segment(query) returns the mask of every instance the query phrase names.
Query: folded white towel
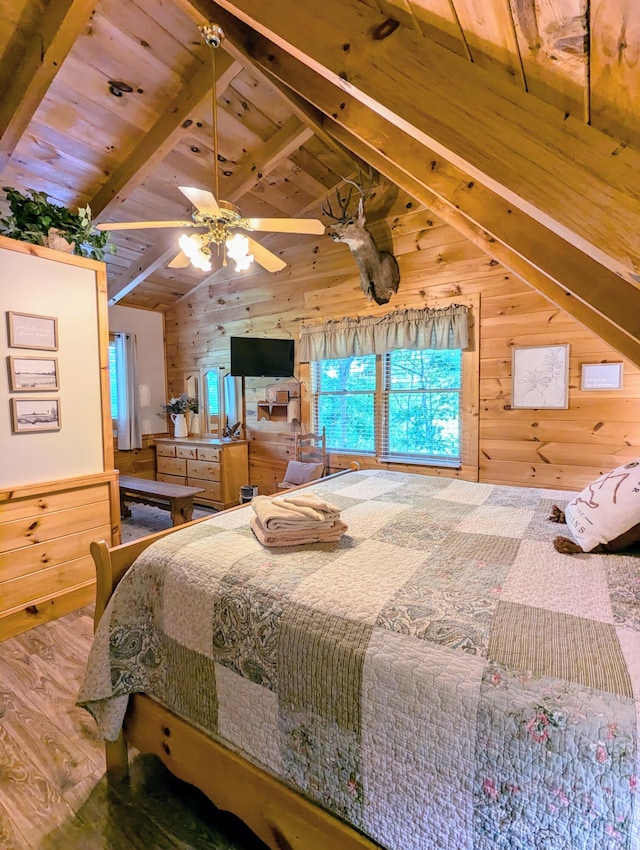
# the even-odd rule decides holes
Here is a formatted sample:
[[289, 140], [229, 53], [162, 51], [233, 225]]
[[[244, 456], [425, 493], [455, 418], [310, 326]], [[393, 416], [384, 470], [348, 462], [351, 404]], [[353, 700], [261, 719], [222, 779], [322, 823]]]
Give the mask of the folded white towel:
[[258, 496], [252, 500], [251, 505], [256, 515], [265, 529], [269, 531], [279, 531], [289, 529], [314, 529], [322, 522], [327, 522], [327, 516], [318, 514], [319, 518], [310, 517], [298, 511], [291, 509], [292, 507], [266, 496]]
[[258, 541], [264, 546], [271, 548], [277, 548], [318, 543], [327, 543], [338, 542], [340, 538], [348, 529], [347, 525], [341, 522], [323, 523], [316, 523], [315, 528], [300, 528], [296, 530], [270, 531], [264, 528], [258, 517], [254, 516], [250, 521], [250, 525]]
[[340, 508], [327, 502], [312, 494], [292, 494], [292, 495], [279, 497], [272, 501], [290, 510], [301, 514], [304, 516], [319, 522], [330, 521], [334, 521], [340, 519]]

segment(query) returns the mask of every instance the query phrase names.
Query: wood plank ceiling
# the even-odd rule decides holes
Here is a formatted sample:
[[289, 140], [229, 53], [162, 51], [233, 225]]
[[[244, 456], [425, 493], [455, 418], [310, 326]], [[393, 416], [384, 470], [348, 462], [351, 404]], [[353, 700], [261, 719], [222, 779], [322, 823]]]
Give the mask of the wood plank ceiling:
[[[238, 204], [245, 216], [319, 216], [321, 199], [364, 160], [608, 341], [634, 362], [640, 362], [640, 253], [637, 234], [640, 230], [640, 4], [627, 0], [323, 0], [322, 5], [310, 0], [172, 0], [0, 0], [0, 170], [2, 185], [45, 190], [54, 201], [72, 206], [88, 203], [99, 220], [180, 219], [192, 213], [177, 185], [213, 188], [211, 48], [203, 44], [196, 25], [212, 19], [225, 28], [224, 51], [216, 51], [220, 196]], [[110, 296], [126, 305], [165, 310], [204, 279], [201, 271], [166, 268], [177, 247], [175, 230], [139, 230], [116, 235], [117, 253], [108, 258]], [[286, 259], [288, 248], [313, 247], [318, 237], [264, 235], [259, 241]], [[132, 89], [117, 96], [112, 82], [123, 82]]]

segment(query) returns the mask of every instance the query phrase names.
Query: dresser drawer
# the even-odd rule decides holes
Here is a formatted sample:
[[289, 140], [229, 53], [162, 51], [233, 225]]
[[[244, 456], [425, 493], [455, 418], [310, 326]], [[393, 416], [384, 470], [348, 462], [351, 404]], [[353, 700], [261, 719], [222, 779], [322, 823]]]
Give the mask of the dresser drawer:
[[186, 478], [182, 476], [178, 476], [165, 474], [157, 474], [157, 480], [167, 483], [180, 485], [185, 486], [186, 484]]
[[220, 464], [213, 462], [187, 460], [187, 477], [192, 478], [201, 479], [207, 481], [220, 481]]
[[212, 461], [216, 462], [216, 463], [220, 461], [220, 449], [211, 447], [203, 447], [197, 449], [197, 459], [201, 461]]
[[156, 446], [156, 455], [159, 457], [176, 457], [176, 446], [157, 443]]
[[197, 502], [203, 500], [207, 500], [219, 502], [221, 501], [221, 485], [217, 482], [209, 482], [197, 479], [189, 479], [188, 482], [189, 486], [200, 487], [204, 491], [194, 496], [194, 501]]
[[178, 458], [191, 459], [196, 459], [196, 447], [176, 446], [176, 455]]
[[186, 474], [186, 463], [188, 462], [183, 459], [163, 457], [159, 457], [157, 460], [157, 469], [158, 473], [162, 473], [184, 477]]

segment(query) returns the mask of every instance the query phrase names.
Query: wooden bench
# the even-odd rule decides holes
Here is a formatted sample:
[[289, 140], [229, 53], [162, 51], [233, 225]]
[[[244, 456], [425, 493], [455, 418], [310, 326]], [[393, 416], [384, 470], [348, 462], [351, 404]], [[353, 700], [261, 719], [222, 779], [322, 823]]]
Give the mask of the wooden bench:
[[132, 514], [124, 501], [134, 501], [170, 509], [173, 526], [188, 522], [192, 519], [193, 505], [193, 497], [198, 493], [203, 492], [202, 488], [191, 487], [125, 475], [119, 477], [121, 515], [126, 518]]

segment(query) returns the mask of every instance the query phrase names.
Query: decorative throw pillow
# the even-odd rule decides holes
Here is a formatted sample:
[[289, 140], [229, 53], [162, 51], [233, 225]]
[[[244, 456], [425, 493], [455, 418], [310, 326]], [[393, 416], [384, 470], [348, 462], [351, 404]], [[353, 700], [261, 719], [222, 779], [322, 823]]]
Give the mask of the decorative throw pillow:
[[296, 461], [289, 461], [285, 475], [285, 481], [293, 485], [300, 485], [322, 477], [323, 467], [323, 463], [312, 463]]
[[591, 552], [597, 548], [601, 551], [616, 552], [640, 541], [640, 459], [635, 459], [601, 476], [589, 485], [565, 507], [565, 517], [568, 528], [573, 538], [584, 552]]

